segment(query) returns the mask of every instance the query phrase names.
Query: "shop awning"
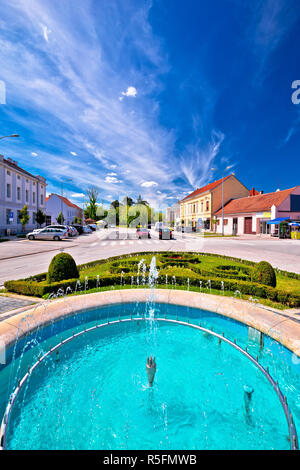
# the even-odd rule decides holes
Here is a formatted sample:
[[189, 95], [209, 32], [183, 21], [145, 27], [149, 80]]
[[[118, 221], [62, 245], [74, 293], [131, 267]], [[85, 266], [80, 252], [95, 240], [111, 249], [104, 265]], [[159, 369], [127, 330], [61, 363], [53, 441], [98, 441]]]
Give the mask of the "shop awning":
[[279, 224], [284, 221], [286, 221], [290, 219], [290, 217], [286, 217], [284, 218], [278, 218], [268, 221], [267, 224]]
[[300, 227], [300, 223], [296, 222], [291, 222], [287, 225], [293, 226], [297, 226]]

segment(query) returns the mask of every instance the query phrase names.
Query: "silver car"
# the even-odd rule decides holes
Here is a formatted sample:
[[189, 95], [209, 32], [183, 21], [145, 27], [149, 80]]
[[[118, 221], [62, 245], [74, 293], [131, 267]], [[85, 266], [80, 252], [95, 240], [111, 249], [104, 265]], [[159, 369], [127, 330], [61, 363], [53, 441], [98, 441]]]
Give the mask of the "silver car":
[[46, 227], [38, 232], [32, 232], [27, 234], [26, 237], [30, 240], [40, 239], [43, 240], [57, 240], [55, 241], [61, 240], [65, 238], [68, 238], [68, 233], [66, 229], [50, 228]]

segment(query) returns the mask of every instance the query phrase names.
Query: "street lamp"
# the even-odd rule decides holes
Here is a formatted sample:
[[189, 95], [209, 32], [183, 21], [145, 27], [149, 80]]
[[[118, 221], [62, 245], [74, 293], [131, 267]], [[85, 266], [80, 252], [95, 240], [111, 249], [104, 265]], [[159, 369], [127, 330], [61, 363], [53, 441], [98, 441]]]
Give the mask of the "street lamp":
[[16, 138], [21, 137], [17, 134], [11, 134], [13, 135], [4, 136], [0, 137], [0, 140], [6, 138]]
[[[64, 183], [71, 182], [73, 181], [72, 178], [65, 178], [61, 180], [61, 197], [63, 197], [63, 187]], [[63, 210], [63, 201], [61, 198], [61, 213]]]
[[231, 165], [229, 165], [221, 172], [215, 168], [211, 168], [212, 171], [219, 171], [222, 175], [222, 236], [224, 236], [224, 176], [225, 172], [229, 170], [231, 167]]

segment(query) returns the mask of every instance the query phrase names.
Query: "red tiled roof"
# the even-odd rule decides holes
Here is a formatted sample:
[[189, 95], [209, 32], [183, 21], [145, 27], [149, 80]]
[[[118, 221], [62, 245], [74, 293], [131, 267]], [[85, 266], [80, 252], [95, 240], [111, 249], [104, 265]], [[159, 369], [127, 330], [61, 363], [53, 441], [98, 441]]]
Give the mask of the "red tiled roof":
[[[220, 184], [222, 183], [223, 179], [223, 178], [208, 184], [205, 186], [201, 188], [197, 189], [193, 192], [181, 200], [181, 202], [199, 195], [200, 194], [208, 191], [212, 191], [215, 188]], [[227, 179], [233, 175], [229, 175], [224, 178], [224, 181]]]
[[[260, 195], [246, 197], [232, 200], [224, 206], [224, 214], [250, 213], [255, 212], [265, 211], [269, 211], [274, 204], [277, 207], [290, 195], [295, 188], [292, 188], [284, 190], [265, 194], [258, 194]], [[221, 208], [215, 215], [219, 215], [223, 214]]]
[[50, 194], [46, 199], [46, 203], [51, 197], [52, 196], [56, 196], [63, 201], [64, 204], [70, 207], [75, 208], [80, 210], [84, 210], [78, 206], [74, 204], [66, 198], [57, 194]]

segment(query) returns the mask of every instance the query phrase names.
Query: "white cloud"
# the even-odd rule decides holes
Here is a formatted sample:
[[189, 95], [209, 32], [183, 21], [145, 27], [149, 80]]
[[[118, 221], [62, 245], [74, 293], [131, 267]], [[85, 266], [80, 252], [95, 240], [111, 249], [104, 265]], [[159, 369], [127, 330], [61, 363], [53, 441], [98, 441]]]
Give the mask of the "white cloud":
[[109, 176], [106, 176], [105, 181], [105, 182], [110, 183], [117, 184], [122, 183], [122, 181], [117, 179], [117, 178]]
[[141, 186], [144, 187], [148, 188], [156, 186], [158, 186], [158, 183], [154, 181], [143, 181], [145, 182], [141, 183]]
[[70, 197], [73, 198], [82, 198], [86, 197], [85, 194], [81, 193], [74, 193], [73, 195], [72, 193]]
[[121, 95], [124, 95], [119, 97], [119, 100], [122, 101], [124, 96], [129, 97], [136, 97], [137, 93], [137, 91], [135, 87], [133, 86], [129, 86], [126, 91], [127, 92], [121, 92]]
[[35, 152], [30, 153], [32, 154], [32, 156], [36, 157], [39, 155]]
[[108, 173], [108, 176], [117, 176], [117, 173], [111, 172], [112, 173]]
[[48, 29], [48, 27], [44, 25], [42, 25], [43, 36], [46, 42], [48, 43], [49, 41], [49, 35], [52, 31]]
[[73, 156], [77, 156], [77, 153], [73, 151], [72, 151], [69, 153]]

